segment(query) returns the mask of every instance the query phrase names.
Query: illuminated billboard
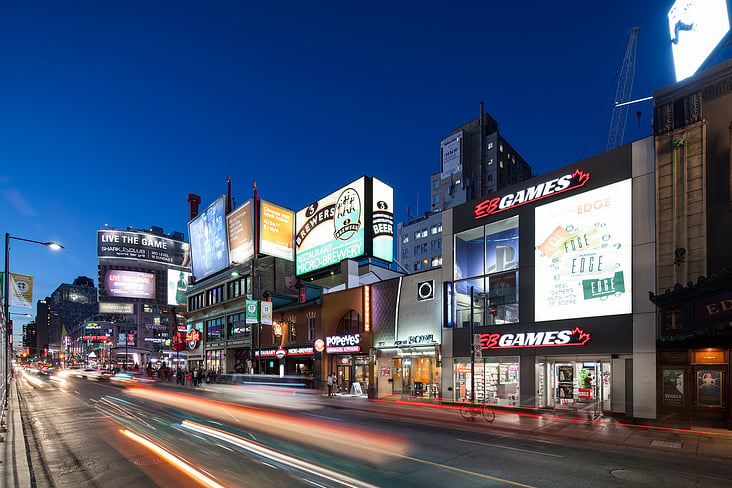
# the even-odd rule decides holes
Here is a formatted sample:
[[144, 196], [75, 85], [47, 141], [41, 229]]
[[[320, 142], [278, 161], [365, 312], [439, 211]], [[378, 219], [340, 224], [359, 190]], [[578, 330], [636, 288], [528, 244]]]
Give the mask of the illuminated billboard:
[[188, 243], [141, 231], [125, 231], [109, 229], [99, 229], [97, 233], [97, 258], [102, 259], [110, 258], [121, 259], [129, 259], [147, 261], [185, 267], [190, 266], [190, 256]]
[[693, 75], [726, 36], [730, 30], [730, 26], [726, 0], [677, 0], [668, 13], [669, 28], [677, 82]]
[[205, 210], [188, 223], [193, 275], [196, 280], [202, 279], [216, 272], [226, 268], [229, 264], [229, 255], [227, 239], [225, 208], [225, 196], [221, 196]]
[[260, 228], [259, 253], [286, 259], [291, 261], [295, 259], [294, 250], [294, 244], [293, 240], [295, 220], [293, 211], [264, 200], [260, 200]]
[[393, 259], [393, 238], [394, 232], [393, 225], [394, 221], [393, 206], [393, 188], [375, 178], [372, 178], [373, 201], [372, 216], [373, 242], [373, 256], [391, 263]]
[[115, 270], [111, 269], [106, 271], [104, 278], [106, 296], [113, 297], [135, 298], [142, 299], [155, 299], [155, 275], [151, 273], [123, 270]]
[[296, 274], [298, 275], [324, 268], [340, 262], [345, 259], [352, 259], [364, 255], [365, 251], [365, 191], [366, 177], [362, 177], [352, 183], [298, 211], [296, 215]]
[[191, 276], [191, 273], [186, 271], [169, 268], [167, 272], [167, 304], [186, 307], [187, 303], [188, 278]]
[[252, 200], [249, 200], [227, 215], [228, 242], [229, 248], [229, 260], [233, 263], [244, 263], [252, 258], [254, 254], [253, 219]]
[[542, 321], [632, 313], [631, 238], [632, 221], [631, 204], [631, 180], [626, 180], [535, 208], [535, 321]]

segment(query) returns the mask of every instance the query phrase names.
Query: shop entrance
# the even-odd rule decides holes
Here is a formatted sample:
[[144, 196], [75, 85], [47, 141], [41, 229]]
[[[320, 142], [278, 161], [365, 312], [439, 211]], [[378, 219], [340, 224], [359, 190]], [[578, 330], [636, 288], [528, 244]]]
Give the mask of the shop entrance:
[[587, 412], [597, 417], [604, 411], [610, 411], [611, 405], [611, 361], [602, 359], [577, 359], [569, 360], [558, 359], [554, 360], [539, 361], [537, 375], [538, 406], [543, 407], [564, 408]]

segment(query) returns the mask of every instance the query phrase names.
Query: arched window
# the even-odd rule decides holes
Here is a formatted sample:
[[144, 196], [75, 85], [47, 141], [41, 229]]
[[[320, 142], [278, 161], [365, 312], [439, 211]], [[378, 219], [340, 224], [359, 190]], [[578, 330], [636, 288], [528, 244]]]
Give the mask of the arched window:
[[349, 312], [345, 313], [339, 322], [337, 327], [336, 334], [341, 335], [357, 334], [357, 333], [361, 332], [361, 318], [359, 313], [354, 310], [350, 310]]

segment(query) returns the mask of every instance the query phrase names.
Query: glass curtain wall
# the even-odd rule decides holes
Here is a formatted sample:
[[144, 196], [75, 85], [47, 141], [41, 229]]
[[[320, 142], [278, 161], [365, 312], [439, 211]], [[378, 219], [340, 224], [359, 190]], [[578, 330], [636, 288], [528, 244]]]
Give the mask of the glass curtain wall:
[[518, 308], [518, 272], [519, 258], [518, 215], [510, 218], [465, 231], [455, 235], [455, 267], [454, 271], [455, 291], [455, 321], [458, 327], [469, 327], [471, 314], [471, 287], [475, 293], [472, 298], [474, 326], [517, 323], [519, 319]]

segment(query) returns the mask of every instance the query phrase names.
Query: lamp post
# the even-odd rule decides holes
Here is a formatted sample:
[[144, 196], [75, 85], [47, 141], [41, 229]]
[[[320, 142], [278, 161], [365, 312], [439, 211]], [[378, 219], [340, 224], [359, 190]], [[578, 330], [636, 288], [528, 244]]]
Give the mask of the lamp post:
[[11, 365], [10, 358], [12, 335], [12, 322], [10, 319], [10, 281], [9, 260], [10, 240], [13, 239], [26, 242], [38, 244], [48, 247], [54, 250], [65, 249], [62, 245], [52, 241], [44, 242], [12, 236], [7, 232], [5, 235], [5, 258], [4, 281], [3, 299], [4, 325], [5, 329], [4, 333], [3, 342], [4, 353], [2, 359], [2, 368], [4, 395], [2, 397], [5, 404], [9, 396], [9, 383], [11, 371]]

